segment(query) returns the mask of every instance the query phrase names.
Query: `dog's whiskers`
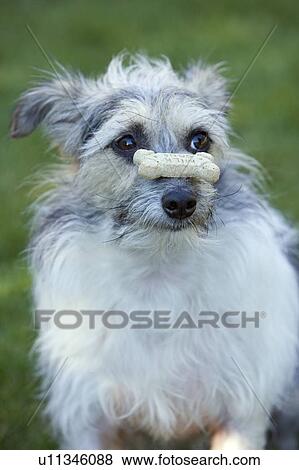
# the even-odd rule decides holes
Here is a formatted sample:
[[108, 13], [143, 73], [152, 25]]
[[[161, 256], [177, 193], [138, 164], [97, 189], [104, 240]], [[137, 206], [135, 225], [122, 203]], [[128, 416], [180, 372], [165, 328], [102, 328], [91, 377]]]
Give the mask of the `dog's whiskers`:
[[242, 184], [241, 184], [238, 189], [234, 191], [231, 193], [226, 194], [222, 195], [218, 195], [216, 196], [216, 200], [221, 200], [225, 198], [234, 196], [238, 194], [242, 189]]

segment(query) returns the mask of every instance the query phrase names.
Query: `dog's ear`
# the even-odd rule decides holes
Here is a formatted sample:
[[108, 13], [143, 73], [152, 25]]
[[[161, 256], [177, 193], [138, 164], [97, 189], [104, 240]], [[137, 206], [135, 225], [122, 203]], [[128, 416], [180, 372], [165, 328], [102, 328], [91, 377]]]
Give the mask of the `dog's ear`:
[[78, 124], [83, 118], [82, 109], [82, 99], [84, 88], [84, 79], [80, 76], [73, 76], [69, 74], [58, 75], [49, 81], [45, 81], [24, 93], [20, 98], [13, 114], [10, 130], [12, 138], [20, 138], [30, 134], [41, 124], [47, 134], [55, 144], [62, 146], [67, 153], [72, 152], [75, 148], [76, 141], [81, 134], [75, 131]]
[[199, 62], [193, 65], [192, 65], [185, 71], [184, 78], [187, 88], [198, 94], [203, 101], [208, 106], [219, 111], [226, 112], [230, 106], [229, 100], [230, 96], [227, 87], [227, 80], [222, 75], [221, 70], [223, 69], [222, 64], [212, 66], [201, 63], [203, 62]]

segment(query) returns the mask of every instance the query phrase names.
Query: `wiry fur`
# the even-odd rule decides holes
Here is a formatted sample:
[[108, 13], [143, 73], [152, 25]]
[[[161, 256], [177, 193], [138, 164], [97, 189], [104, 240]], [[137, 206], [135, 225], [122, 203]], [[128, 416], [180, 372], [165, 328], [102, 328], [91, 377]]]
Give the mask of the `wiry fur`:
[[[270, 412], [281, 404], [295, 373], [298, 324], [298, 287], [295, 268], [287, 256], [297, 243], [297, 234], [269, 205], [256, 188], [261, 172], [255, 161], [229, 146], [227, 115], [228, 96], [224, 81], [217, 68], [196, 64], [180, 75], [175, 72], [167, 59], [154, 60], [138, 55], [125, 67], [122, 57], [114, 58], [104, 76], [93, 80], [64, 72], [24, 94], [13, 118], [12, 132], [14, 137], [26, 135], [41, 123], [53, 142], [76, 163], [62, 167], [54, 178], [55, 186], [35, 206], [34, 232], [31, 248], [31, 263], [34, 281], [35, 308], [61, 310], [168, 310], [173, 317], [185, 310], [195, 317], [202, 310], [222, 312], [229, 310], [265, 311], [267, 315], [258, 328], [214, 328], [167, 330], [110, 330], [100, 326], [91, 331], [86, 324], [76, 330], [60, 330], [50, 322], [40, 330], [36, 345], [45, 389], [51, 385], [47, 398], [47, 413], [64, 446], [75, 448], [111, 447], [111, 437], [121, 428], [133, 427], [146, 429], [154, 436], [164, 438], [180, 435], [190, 425], [238, 433], [243, 448], [263, 448]], [[109, 144], [118, 136], [132, 130], [140, 135], [142, 146], [161, 152], [186, 152], [185, 144], [189, 131], [198, 127], [208, 130], [212, 140], [211, 151], [221, 168], [221, 178], [217, 185], [183, 179], [143, 180], [132, 163], [114, 153]], [[197, 208], [193, 216], [185, 222], [173, 222], [161, 209], [161, 197], [168, 188], [191, 187], [197, 196]]]

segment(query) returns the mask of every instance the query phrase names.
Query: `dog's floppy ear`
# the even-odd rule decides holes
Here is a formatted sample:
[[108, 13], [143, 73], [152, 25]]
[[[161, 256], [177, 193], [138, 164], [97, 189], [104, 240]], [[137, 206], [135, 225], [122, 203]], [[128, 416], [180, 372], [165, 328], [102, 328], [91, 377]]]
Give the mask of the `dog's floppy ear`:
[[69, 74], [56, 75], [53, 79], [42, 82], [38, 85], [24, 93], [20, 98], [14, 111], [11, 123], [11, 138], [18, 138], [26, 136], [30, 134], [41, 124], [54, 143], [63, 147], [64, 151], [69, 152], [73, 152], [76, 147], [79, 132], [75, 132], [76, 126], [83, 117], [81, 107], [81, 101], [84, 85], [84, 79], [80, 76], [73, 76]]
[[210, 107], [219, 111], [225, 112], [230, 108], [229, 99], [230, 96], [227, 89], [227, 80], [221, 75], [222, 64], [213, 66], [207, 65], [199, 61], [195, 64], [191, 65], [186, 71], [184, 77], [187, 88], [197, 93], [203, 101]]

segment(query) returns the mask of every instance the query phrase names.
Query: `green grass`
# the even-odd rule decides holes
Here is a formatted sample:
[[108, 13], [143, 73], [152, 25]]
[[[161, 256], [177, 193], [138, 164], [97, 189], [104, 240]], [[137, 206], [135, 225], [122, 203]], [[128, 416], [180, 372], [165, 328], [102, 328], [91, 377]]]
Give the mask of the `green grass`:
[[270, 30], [276, 23], [278, 28], [235, 95], [232, 121], [237, 133], [235, 143], [260, 160], [270, 173], [274, 204], [296, 221], [299, 217], [298, 172], [299, 168], [298, 149], [299, 102], [298, 83], [299, 70], [298, 53], [299, 46], [298, 26], [299, 4], [294, 0], [255, 0], [248, 2], [233, 0], [207, 2], [196, 0], [94, 0], [86, 2], [76, 0], [48, 1], [2, 0], [0, 10], [0, 201], [0, 262], [0, 448], [50, 448], [55, 445], [39, 412], [28, 426], [28, 421], [38, 405], [36, 382], [32, 373], [32, 365], [29, 353], [34, 335], [30, 319], [30, 279], [21, 255], [28, 240], [28, 217], [24, 211], [30, 202], [28, 186], [22, 183], [38, 168], [51, 160], [51, 155], [46, 151], [47, 145], [39, 133], [21, 141], [9, 141], [8, 125], [14, 101], [36, 74], [35, 68], [49, 69], [48, 65], [26, 29], [28, 23], [48, 54], [63, 63], [91, 74], [101, 72], [114, 54], [125, 49], [131, 51], [144, 50], [153, 55], [167, 54], [179, 69], [192, 59], [202, 57], [209, 62], [226, 61], [228, 66], [227, 77], [239, 80]]

